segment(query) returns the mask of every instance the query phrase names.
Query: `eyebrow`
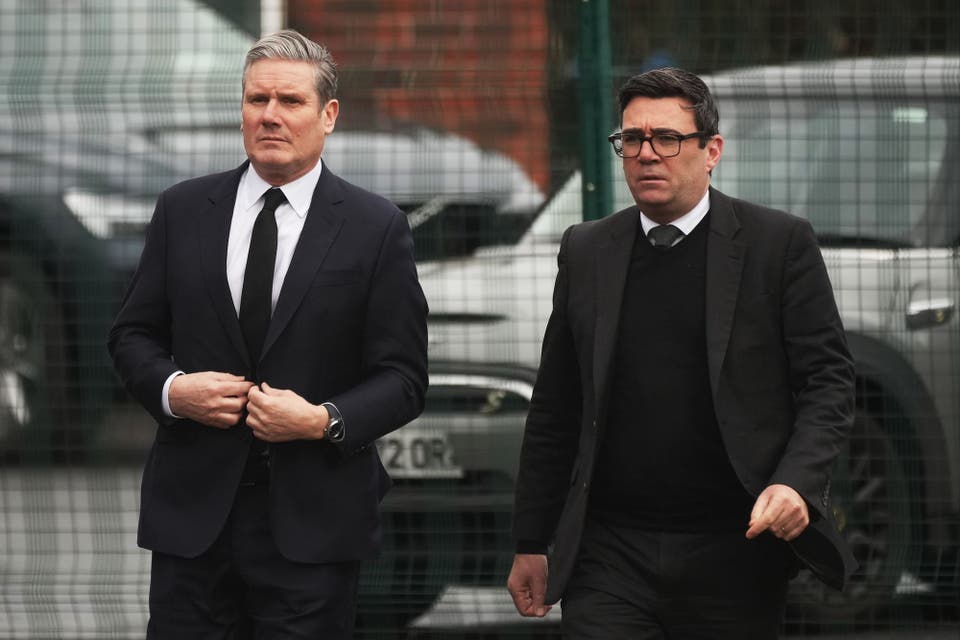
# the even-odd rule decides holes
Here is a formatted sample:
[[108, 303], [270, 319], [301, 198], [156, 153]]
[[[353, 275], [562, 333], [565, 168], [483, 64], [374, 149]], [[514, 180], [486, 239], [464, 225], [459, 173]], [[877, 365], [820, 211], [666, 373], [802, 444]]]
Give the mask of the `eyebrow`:
[[[292, 98], [303, 101], [307, 99], [307, 93], [294, 90], [278, 90], [276, 93], [278, 99], [287, 99]], [[269, 97], [273, 91], [265, 90], [248, 89], [245, 93], [245, 99], [260, 97]]]
[[[678, 130], [667, 127], [659, 127], [651, 129], [651, 135], [666, 134], [681, 134]], [[646, 134], [644, 130], [639, 128], [629, 128], [621, 130], [621, 134], [627, 134], [645, 136]]]

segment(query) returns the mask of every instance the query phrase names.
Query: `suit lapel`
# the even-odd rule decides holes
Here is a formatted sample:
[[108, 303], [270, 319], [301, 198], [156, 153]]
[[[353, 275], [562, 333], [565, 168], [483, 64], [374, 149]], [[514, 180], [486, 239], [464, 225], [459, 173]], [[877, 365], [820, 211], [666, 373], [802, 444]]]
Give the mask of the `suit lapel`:
[[740, 227], [730, 199], [711, 187], [710, 228], [707, 244], [706, 271], [706, 330], [709, 373], [712, 392], [715, 398], [718, 390], [719, 379], [729, 342], [740, 283], [746, 246], [733, 240]]
[[290, 321], [310, 287], [344, 221], [342, 214], [334, 207], [345, 199], [337, 177], [324, 165], [312, 199], [311, 205], [284, 280], [265, 339], [263, 353], [267, 352]]
[[239, 353], [243, 354], [249, 367], [250, 362], [234, 305], [226, 275], [227, 248], [230, 228], [239, 181], [248, 163], [244, 164], [229, 175], [208, 197], [209, 205], [197, 218], [202, 247], [200, 259], [202, 275], [214, 309], [228, 337]]
[[599, 408], [604, 406], [608, 381], [617, 335], [624, 289], [640, 214], [635, 206], [627, 210], [614, 215], [609, 220], [610, 226], [608, 240], [599, 246], [596, 256], [596, 269], [594, 275], [594, 284], [596, 292], [596, 308], [595, 312], [593, 374], [595, 399]]

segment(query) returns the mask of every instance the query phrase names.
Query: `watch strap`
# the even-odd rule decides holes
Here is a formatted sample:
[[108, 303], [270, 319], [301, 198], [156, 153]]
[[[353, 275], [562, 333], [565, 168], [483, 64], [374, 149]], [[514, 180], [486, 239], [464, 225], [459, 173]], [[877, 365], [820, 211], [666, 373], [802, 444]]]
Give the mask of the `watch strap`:
[[321, 405], [326, 408], [329, 416], [329, 420], [326, 428], [324, 432], [324, 439], [334, 442], [339, 442], [343, 440], [345, 433], [345, 428], [342, 416], [337, 408], [333, 403], [326, 402]]

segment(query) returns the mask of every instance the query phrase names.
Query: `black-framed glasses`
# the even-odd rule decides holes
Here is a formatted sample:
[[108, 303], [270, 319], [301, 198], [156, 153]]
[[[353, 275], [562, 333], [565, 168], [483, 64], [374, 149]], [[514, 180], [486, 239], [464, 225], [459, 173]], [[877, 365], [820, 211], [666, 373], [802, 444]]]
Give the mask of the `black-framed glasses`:
[[646, 137], [639, 133], [621, 132], [612, 134], [608, 139], [617, 155], [624, 158], [636, 158], [640, 153], [644, 142], [649, 142], [654, 153], [662, 158], [674, 157], [680, 153], [682, 142], [688, 139], [710, 137], [705, 131], [697, 131], [686, 135], [679, 134], [661, 133]]

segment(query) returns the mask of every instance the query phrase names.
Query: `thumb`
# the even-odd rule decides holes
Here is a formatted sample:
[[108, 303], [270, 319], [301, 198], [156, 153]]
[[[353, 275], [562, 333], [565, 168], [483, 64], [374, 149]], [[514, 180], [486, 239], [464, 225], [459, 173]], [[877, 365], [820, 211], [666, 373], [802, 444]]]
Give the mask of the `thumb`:
[[275, 390], [265, 381], [260, 384], [261, 390], [265, 393], [269, 393]]
[[541, 576], [532, 580], [531, 589], [531, 601], [532, 607], [538, 617], [544, 616], [551, 608], [544, 605], [546, 583]]
[[757, 499], [751, 513], [748, 529], [745, 536], [749, 539], [754, 538], [767, 529], [767, 523], [764, 521], [766, 517], [766, 512], [770, 502], [770, 496], [765, 490]]
[[754, 523], [761, 518], [769, 505], [770, 497], [768, 493], [765, 491], [760, 494], [755, 503], [751, 512], [750, 518], [750, 522]]

